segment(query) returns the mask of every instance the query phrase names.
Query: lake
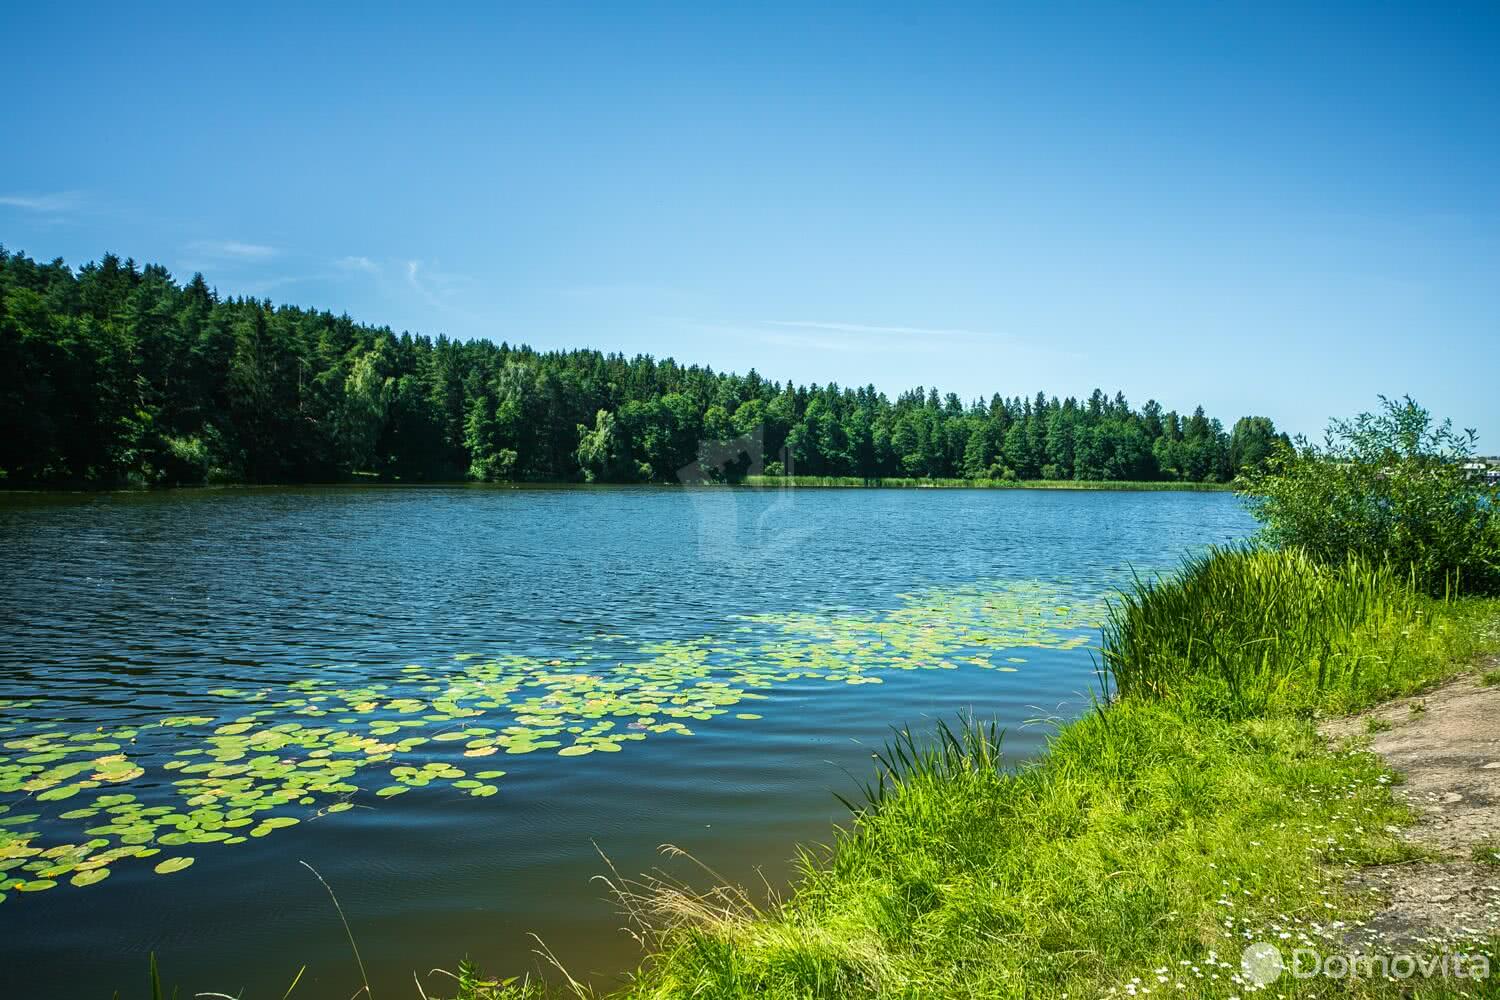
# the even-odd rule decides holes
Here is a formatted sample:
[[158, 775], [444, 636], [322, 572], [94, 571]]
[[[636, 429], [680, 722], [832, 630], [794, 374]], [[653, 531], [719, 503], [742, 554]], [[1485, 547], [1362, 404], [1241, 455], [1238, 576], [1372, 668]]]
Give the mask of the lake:
[[1254, 525], [1231, 494], [976, 490], [334, 487], [93, 494], [0, 494], [0, 612], [7, 660], [0, 674], [0, 933], [5, 943], [0, 995], [142, 996], [148, 952], [183, 990], [279, 997], [301, 965], [308, 970], [294, 997], [350, 996], [361, 980], [336, 910], [309, 865], [338, 893], [377, 996], [416, 996], [411, 976], [470, 957], [495, 974], [536, 969], [534, 932], [576, 976], [607, 983], [639, 958], [600, 876], [608, 859], [627, 876], [660, 866], [707, 888], [709, 875], [658, 850], [672, 843], [731, 881], [785, 886], [795, 844], [826, 843], [849, 814], [834, 793], [853, 797], [894, 724], [925, 731], [968, 712], [1006, 727], [1008, 752], [1018, 760], [1039, 750], [1053, 721], [1089, 707], [1103, 598], [1138, 573], [1169, 569], [1192, 547], [1246, 537]]

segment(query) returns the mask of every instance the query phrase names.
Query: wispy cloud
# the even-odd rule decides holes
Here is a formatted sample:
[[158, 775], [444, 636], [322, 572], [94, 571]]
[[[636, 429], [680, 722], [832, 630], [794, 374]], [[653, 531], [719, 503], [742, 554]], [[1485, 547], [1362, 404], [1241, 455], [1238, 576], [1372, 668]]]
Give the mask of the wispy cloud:
[[410, 288], [429, 306], [468, 320], [478, 320], [478, 315], [459, 304], [458, 297], [461, 289], [471, 282], [467, 276], [440, 270], [437, 261], [429, 262], [418, 259], [410, 259], [405, 262], [405, 277]]
[[223, 259], [233, 259], [247, 261], [259, 261], [268, 260], [279, 255], [281, 251], [277, 247], [234, 240], [205, 240], [192, 242], [188, 248], [190, 252], [209, 257]]
[[1027, 341], [1009, 333], [964, 328], [866, 323], [822, 320], [763, 320], [747, 323], [720, 323], [683, 320], [684, 325], [701, 332], [790, 351], [805, 351], [844, 355], [907, 354], [982, 357], [991, 349], [1003, 349], [1010, 357], [1025, 357], [1059, 363], [1070, 363], [1083, 357], [1075, 352]]
[[380, 264], [368, 257], [364, 256], [351, 255], [340, 258], [334, 262], [335, 266], [344, 271], [377, 274], [382, 270]]
[[568, 285], [557, 290], [565, 299], [612, 304], [622, 302], [686, 303], [700, 301], [702, 296], [698, 293], [670, 285], [626, 280]]
[[765, 325], [776, 327], [812, 330], [854, 335], [946, 337], [961, 338], [1000, 338], [1002, 334], [965, 329], [911, 326], [874, 325], [861, 323], [805, 320], [766, 320]]
[[844, 353], [862, 353], [890, 351], [896, 346], [889, 342], [858, 341], [850, 337], [845, 337], [763, 330], [752, 335], [766, 344], [800, 350], [813, 350]]
[[700, 334], [711, 335], [715, 338], [764, 345], [782, 349], [836, 353], [872, 353], [899, 350], [904, 346], [900, 339], [888, 336], [878, 337], [859, 335], [840, 329], [794, 327], [765, 321], [745, 323], [711, 322], [682, 318], [672, 321]]
[[430, 303], [434, 302], [435, 297], [427, 287], [422, 278], [423, 261], [418, 260], [407, 260], [406, 265], [406, 277], [409, 285]]
[[27, 194], [8, 194], [0, 195], [0, 206], [47, 214], [61, 214], [75, 211], [83, 207], [85, 199], [81, 192], [73, 191], [62, 191], [49, 193]]

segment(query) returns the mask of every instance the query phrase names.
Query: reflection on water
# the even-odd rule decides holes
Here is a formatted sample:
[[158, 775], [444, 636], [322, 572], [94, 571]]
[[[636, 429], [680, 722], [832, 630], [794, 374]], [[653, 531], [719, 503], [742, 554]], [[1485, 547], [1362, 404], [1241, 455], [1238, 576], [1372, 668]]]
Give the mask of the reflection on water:
[[61, 975], [100, 995], [139, 977], [142, 954], [154, 950], [186, 988], [267, 991], [306, 963], [310, 985], [354, 982], [342, 929], [301, 858], [335, 885], [371, 962], [372, 985], [407, 990], [411, 974], [468, 954], [494, 970], [525, 971], [532, 929], [578, 973], [618, 973], [635, 957], [597, 883], [601, 849], [625, 872], [656, 866], [655, 847], [670, 840], [735, 878], [783, 879], [793, 842], [827, 839], [840, 813], [831, 794], [863, 776], [889, 725], [970, 710], [1008, 726], [1012, 754], [1033, 753], [1043, 735], [1025, 719], [1074, 713], [1087, 699], [1101, 599], [1135, 569], [1167, 568], [1187, 547], [1244, 535], [1250, 525], [1231, 497], [1219, 494], [926, 491], [351, 489], [344, 488], [18, 497], [0, 499], [0, 601], [10, 656], [0, 679], [0, 863], [7, 878], [0, 920], [14, 959], [2, 975], [17, 988], [44, 989]]

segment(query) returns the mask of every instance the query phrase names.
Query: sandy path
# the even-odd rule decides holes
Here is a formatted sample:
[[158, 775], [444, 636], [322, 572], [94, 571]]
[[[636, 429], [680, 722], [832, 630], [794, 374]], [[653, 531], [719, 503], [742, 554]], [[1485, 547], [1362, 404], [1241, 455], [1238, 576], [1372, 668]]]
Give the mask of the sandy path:
[[1320, 730], [1334, 741], [1363, 736], [1404, 780], [1392, 793], [1411, 807], [1419, 819], [1402, 835], [1434, 859], [1366, 868], [1350, 879], [1351, 889], [1376, 893], [1387, 907], [1348, 936], [1347, 946], [1372, 952], [1438, 946], [1448, 942], [1500, 936], [1500, 687], [1480, 684], [1479, 675], [1500, 665], [1495, 659], [1477, 673], [1460, 676], [1421, 696], [1390, 703], [1358, 716], [1324, 722]]

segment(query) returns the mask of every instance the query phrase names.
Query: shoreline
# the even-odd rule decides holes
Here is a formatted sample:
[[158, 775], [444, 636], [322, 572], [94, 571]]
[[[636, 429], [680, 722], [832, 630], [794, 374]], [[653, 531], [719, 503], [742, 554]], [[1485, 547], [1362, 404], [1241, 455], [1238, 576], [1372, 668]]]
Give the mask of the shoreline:
[[1233, 492], [1233, 483], [1199, 483], [1175, 481], [1103, 480], [992, 480], [881, 478], [794, 476], [789, 477], [747, 476], [743, 485], [758, 488], [908, 489], [1055, 490], [1140, 492]]
[[[1403, 780], [1363, 739], [1331, 741], [1326, 726], [1347, 725], [1458, 682], [1479, 658], [1500, 649], [1500, 599], [1430, 599], [1377, 568], [1321, 569], [1293, 555], [1224, 551], [1190, 562], [1179, 578], [1136, 586], [1104, 628], [1104, 657], [1113, 683], [1108, 704], [1058, 728], [1043, 755], [1014, 767], [1004, 756], [1000, 731], [973, 722], [923, 739], [903, 730], [878, 758], [877, 773], [827, 852], [803, 856], [801, 877], [770, 902], [737, 885], [693, 887], [651, 879], [611, 883], [646, 948], [640, 967], [597, 995], [620, 998], [917, 996], [1128, 996], [1154, 991], [1227, 1000], [1292, 978], [1257, 961], [1267, 946], [1284, 961], [1385, 951], [1461, 952], [1500, 974], [1500, 927], [1446, 944], [1352, 933], [1379, 924], [1388, 899], [1358, 887], [1361, 874], [1397, 870], [1432, 853], [1416, 836], [1420, 820], [1393, 786]], [[475, 977], [457, 1000], [496, 1000], [569, 995], [543, 980], [484, 981]], [[1319, 982], [1348, 996], [1384, 1000], [1411, 995], [1404, 980], [1367, 979], [1354, 983]], [[1221, 649], [1203, 657], [1204, 628], [1225, 635]], [[1500, 699], [1500, 670], [1481, 678]], [[1388, 664], [1378, 675], [1359, 666], [1373, 658]], [[1432, 986], [1463, 989], [1462, 979]]]
[[593, 483], [558, 481], [517, 482], [348, 480], [328, 482], [247, 483], [230, 482], [152, 486], [112, 485], [0, 485], [0, 496], [184, 493], [207, 491], [379, 488], [399, 489], [560, 490], [608, 491], [630, 489], [668, 490], [723, 489], [767, 490], [772, 489], [854, 489], [1035, 490], [1124, 492], [1234, 492], [1233, 483], [1198, 483], [1167, 481], [1133, 481], [912, 479], [796, 476], [792, 477], [748, 476], [740, 483]]

